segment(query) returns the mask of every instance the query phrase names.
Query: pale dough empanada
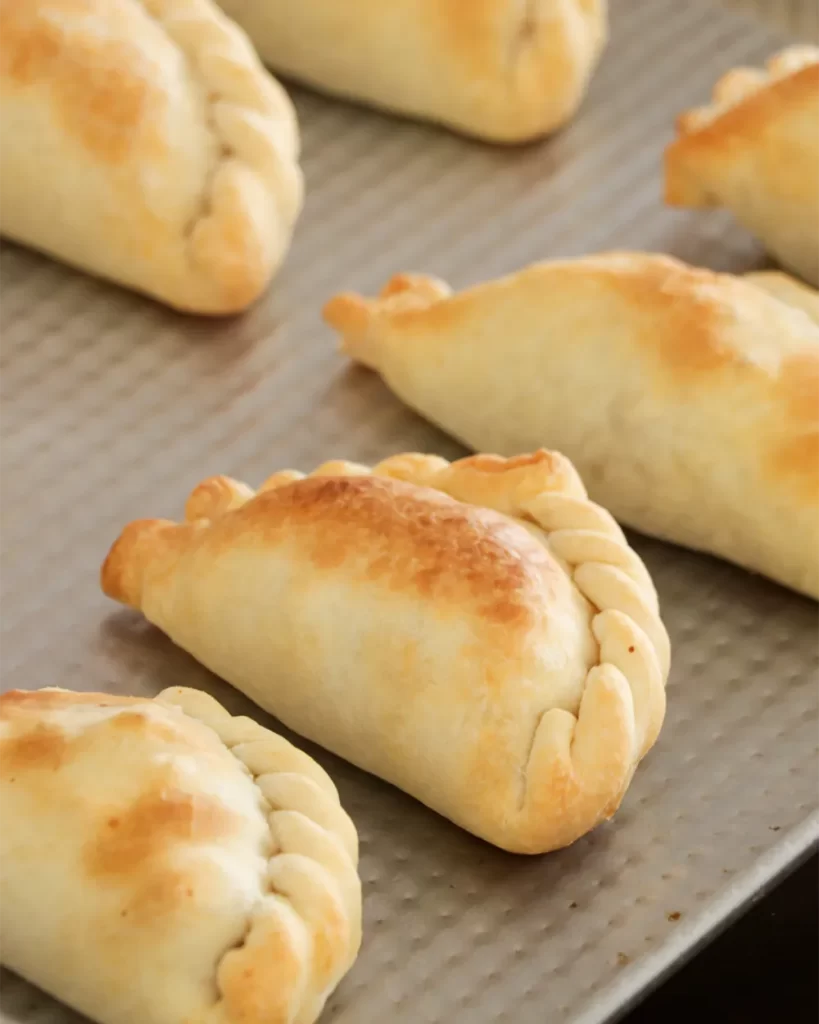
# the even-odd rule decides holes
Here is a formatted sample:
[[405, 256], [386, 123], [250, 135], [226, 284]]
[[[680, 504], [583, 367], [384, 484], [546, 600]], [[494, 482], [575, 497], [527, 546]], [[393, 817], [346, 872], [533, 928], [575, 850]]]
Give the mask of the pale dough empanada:
[[100, 1024], [311, 1024], [356, 955], [360, 941], [361, 891], [357, 871], [357, 835], [327, 774], [304, 753], [250, 719], [233, 717], [205, 693], [174, 687], [152, 700], [50, 689], [9, 692], [0, 697], [0, 891], [3, 924], [0, 957], [4, 964]]
[[143, 519], [127, 526], [102, 567], [102, 587], [109, 596], [139, 610], [184, 649], [300, 733], [397, 785], [465, 828], [510, 851], [536, 853], [569, 844], [616, 810], [639, 760], [653, 744], [663, 719], [669, 648], [650, 576], [609, 514], [589, 501], [568, 459], [543, 451], [509, 461], [483, 455], [450, 464], [441, 458], [410, 454], [388, 459], [372, 469], [345, 462], [326, 463], [305, 479], [291, 470], [275, 474], [258, 492], [222, 476], [205, 481], [189, 497], [185, 524]]
[[678, 121], [678, 137], [667, 150], [665, 158], [666, 198], [670, 205], [688, 207], [726, 207], [743, 226], [758, 237], [781, 264], [819, 286], [819, 47], [799, 46], [782, 51], [770, 60], [766, 72], [740, 67], [726, 74], [715, 86], [712, 104], [683, 114]]
[[260, 295], [285, 255], [302, 197], [297, 125], [291, 103], [279, 84], [265, 71], [243, 33], [208, 0], [0, 0], [0, 233], [82, 269], [145, 293], [186, 312], [222, 315], [244, 309]]
[[566, 122], [576, 112], [606, 39], [606, 0], [343, 0], [299, 0], [220, 0], [221, 6], [246, 29], [263, 58], [275, 70], [323, 90], [395, 112], [440, 123], [467, 134], [500, 143], [522, 142], [547, 134]]
[[723, 557], [819, 598], [819, 329], [807, 315], [740, 279], [693, 268], [667, 257], [637, 253], [610, 253], [576, 260], [540, 264], [454, 295], [444, 283], [424, 276], [398, 276], [372, 302], [351, 294], [337, 297], [326, 306], [325, 317], [342, 333], [345, 352], [378, 371], [397, 395], [425, 416], [473, 448], [511, 455], [545, 443], [559, 448], [576, 464], [592, 496], [624, 523], [651, 535]]

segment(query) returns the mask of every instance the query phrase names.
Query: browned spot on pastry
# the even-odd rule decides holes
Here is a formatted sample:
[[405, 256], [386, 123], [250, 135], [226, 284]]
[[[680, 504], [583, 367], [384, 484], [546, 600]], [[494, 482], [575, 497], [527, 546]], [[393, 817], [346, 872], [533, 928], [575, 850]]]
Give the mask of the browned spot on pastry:
[[683, 115], [678, 123], [684, 141], [691, 145], [706, 148], [726, 149], [736, 145], [738, 138], [753, 141], [768, 123], [781, 121], [783, 109], [795, 109], [804, 104], [813, 104], [819, 85], [819, 63], [812, 63], [789, 75], [768, 82], [736, 103], [728, 106], [712, 119], [688, 134], [684, 133], [687, 126], [694, 123]]
[[725, 163], [731, 164], [746, 151], [754, 154], [755, 176], [793, 202], [804, 200], [810, 210], [815, 191], [814, 175], [804, 173], [804, 146], [795, 146], [788, 136], [790, 118], [812, 108], [819, 90], [819, 64], [813, 63], [790, 75], [767, 83], [737, 103], [721, 111], [712, 119], [703, 123], [694, 111], [677, 119], [678, 137], [667, 149], [665, 155], [665, 200], [672, 205], [700, 207], [722, 205], [716, 193], [715, 183], [723, 176]]
[[214, 751], [213, 737], [200, 723], [187, 720], [167, 709], [163, 709], [163, 714], [159, 715], [151, 712], [151, 706], [147, 701], [144, 706], [124, 710], [112, 717], [105, 727], [125, 736], [143, 734], [151, 744], [161, 742], [186, 748], [189, 752], [198, 751], [209, 754]]
[[164, 102], [160, 86], [154, 84], [156, 72], [130, 38], [128, 5], [112, 4], [111, 17], [123, 24], [101, 31], [94, 23], [99, 20], [98, 5], [88, 0], [52, 0], [46, 5], [23, 3], [5, 4], [0, 12], [0, 76], [15, 85], [50, 87], [54, 111], [62, 121], [68, 136], [79, 141], [86, 149], [105, 162], [117, 163], [126, 159], [134, 150], [161, 145], [155, 126]]
[[145, 703], [143, 698], [124, 697], [96, 692], [80, 692], [52, 689], [12, 690], [0, 695], [0, 717], [6, 718], [18, 713], [29, 714], [78, 705], [90, 705], [101, 707]]
[[304, 982], [305, 966], [297, 943], [293, 942], [288, 929], [279, 917], [271, 915], [270, 919], [252, 926], [244, 945], [226, 953], [217, 969], [217, 985], [223, 1000], [225, 1020], [241, 1021], [284, 1021], [293, 1019]]
[[42, 722], [36, 724], [31, 730], [8, 738], [0, 743], [0, 772], [4, 776], [13, 776], [19, 772], [36, 770], [43, 771], [57, 771], [66, 759], [69, 744], [65, 732], [61, 729], [48, 723]]
[[[415, 317], [422, 321], [423, 329], [443, 339], [465, 337], [478, 328], [474, 310], [507, 303], [541, 305], [551, 293], [558, 297], [564, 290], [576, 295], [582, 305], [584, 293], [590, 304], [600, 301], [600, 294], [610, 293], [614, 316], [621, 317], [624, 304], [642, 311], [645, 328], [636, 341], [646, 349], [666, 381], [676, 386], [690, 386], [692, 377], [707, 382], [714, 370], [741, 362], [742, 354], [724, 341], [723, 325], [734, 318], [734, 304], [724, 298], [731, 278], [687, 265], [671, 257], [649, 253], [637, 261], [631, 253], [611, 252], [580, 260], [534, 265], [516, 275], [464, 291], [421, 312], [403, 313], [392, 321], [413, 328]], [[748, 287], [737, 281], [737, 289]]]
[[809, 501], [815, 503], [819, 500], [819, 429], [785, 441], [779, 448], [774, 450], [772, 460], [774, 476], [789, 480], [794, 488]]
[[791, 358], [784, 364], [780, 377], [779, 385], [786, 402], [789, 416], [795, 424], [819, 426], [819, 348], [813, 350], [809, 350]]
[[472, 0], [456, 0], [445, 4], [431, 4], [429, 13], [437, 23], [437, 29], [443, 40], [441, 44], [464, 68], [479, 76], [479, 81], [496, 73], [506, 53], [498, 44], [497, 29], [493, 24], [491, 5], [476, 3]]
[[134, 926], [144, 926], [154, 929], [158, 919], [168, 919], [181, 910], [195, 902], [196, 891], [190, 883], [190, 877], [163, 864], [153, 866], [144, 878], [136, 877], [131, 897], [122, 914], [131, 918]]
[[460, 503], [438, 491], [386, 478], [362, 476], [310, 478], [259, 495], [250, 503], [213, 526], [212, 539], [231, 547], [255, 528], [266, 533], [286, 531], [303, 545], [316, 566], [329, 571], [343, 564], [347, 571], [402, 592], [412, 590], [439, 603], [478, 606], [487, 624], [527, 623], [532, 615], [533, 595], [549, 598], [555, 578], [564, 574], [547, 551], [520, 525], [492, 511]]
[[323, 908], [323, 912], [313, 931], [313, 975], [318, 988], [323, 989], [330, 983], [337, 969], [340, 950], [347, 949], [349, 940], [346, 914], [328, 902]]
[[238, 827], [235, 815], [216, 799], [206, 795], [188, 793], [178, 789], [157, 787], [145, 793], [129, 806], [117, 814], [104, 817], [97, 832], [86, 845], [85, 854], [87, 869], [91, 877], [112, 879], [138, 877], [148, 862], [159, 859], [169, 846], [179, 842], [202, 843], [231, 834]]
[[[692, 375], [705, 382], [714, 379], [714, 370], [744, 362], [743, 354], [726, 342], [723, 327], [734, 321], [734, 302], [729, 303], [726, 297], [730, 279], [710, 271], [689, 266], [670, 257], [652, 256], [642, 260], [632, 268], [619, 264], [608, 274], [604, 273], [612, 288], [630, 297], [637, 306], [656, 313], [658, 320], [641, 338], [642, 343], [659, 357], [661, 365], [669, 374], [669, 380], [689, 385]], [[739, 300], [745, 287], [738, 283]]]

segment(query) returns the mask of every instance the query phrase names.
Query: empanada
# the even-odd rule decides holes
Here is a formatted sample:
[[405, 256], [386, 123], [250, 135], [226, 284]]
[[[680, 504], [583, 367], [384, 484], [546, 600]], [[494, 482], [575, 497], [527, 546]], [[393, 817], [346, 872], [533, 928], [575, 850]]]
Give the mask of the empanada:
[[345, 462], [326, 463], [307, 478], [289, 470], [272, 476], [258, 493], [223, 476], [204, 481], [189, 498], [185, 524], [149, 519], [129, 524], [113, 547], [102, 570], [102, 588], [111, 597], [141, 611], [184, 649], [300, 733], [395, 784], [465, 828], [510, 851], [536, 853], [569, 844], [616, 810], [638, 761], [653, 744], [662, 721], [670, 649], [649, 575], [609, 514], [587, 500], [582, 483], [566, 458], [542, 451], [512, 460], [480, 455], [451, 464], [438, 457], [407, 454], [388, 459], [372, 469]]
[[244, 309], [260, 295], [285, 254], [302, 198], [296, 117], [287, 95], [259, 62], [244, 34], [207, 0], [0, 0], [0, 233], [82, 269], [147, 294], [186, 312], [221, 315]]
[[522, 142], [547, 134], [569, 120], [578, 107], [606, 39], [606, 0], [367, 0], [299, 0], [220, 0], [221, 6], [246, 29], [262, 57], [274, 70], [331, 93], [406, 115], [441, 123], [461, 132], [498, 143]]
[[325, 308], [326, 319], [343, 334], [343, 347], [351, 357], [376, 370], [404, 401], [470, 447], [511, 455], [545, 443], [559, 448], [576, 464], [592, 496], [623, 523], [660, 538], [723, 557], [819, 598], [819, 329], [805, 313], [732, 276], [695, 269], [665, 256], [636, 253], [610, 253], [576, 260], [533, 265], [513, 275], [452, 295], [446, 284], [425, 276], [396, 276], [375, 301], [348, 294], [334, 298]]
[[100, 1024], [311, 1024], [356, 955], [360, 941], [361, 891], [357, 872], [357, 835], [327, 774], [304, 753], [250, 719], [233, 717], [205, 693], [176, 687], [151, 700], [52, 689], [7, 692], [0, 699], [0, 891], [3, 924], [0, 958], [4, 964]]
[[712, 104], [681, 115], [677, 122], [678, 137], [667, 150], [665, 158], [666, 198], [671, 205], [686, 207], [726, 207], [746, 229], [756, 235], [779, 262], [815, 285], [819, 285], [819, 47], [799, 46], [784, 50], [769, 61], [767, 72], [741, 67], [726, 74], [715, 86]]

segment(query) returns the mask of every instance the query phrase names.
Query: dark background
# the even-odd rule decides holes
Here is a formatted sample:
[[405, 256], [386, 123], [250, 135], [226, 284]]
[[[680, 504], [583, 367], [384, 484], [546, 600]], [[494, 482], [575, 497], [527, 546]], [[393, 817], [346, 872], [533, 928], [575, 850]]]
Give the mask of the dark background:
[[622, 1020], [622, 1024], [709, 1024], [713, 1021], [722, 1024], [816, 1024], [819, 1019], [819, 856], [815, 854], [759, 901], [738, 920]]

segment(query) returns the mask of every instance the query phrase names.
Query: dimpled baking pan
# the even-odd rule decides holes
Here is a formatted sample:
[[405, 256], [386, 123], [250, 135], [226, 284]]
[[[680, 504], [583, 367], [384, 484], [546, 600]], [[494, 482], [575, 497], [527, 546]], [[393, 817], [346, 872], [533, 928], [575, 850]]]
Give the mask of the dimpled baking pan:
[[[98, 566], [122, 524], [136, 516], [177, 516], [191, 486], [221, 471], [257, 483], [282, 466], [308, 469], [331, 456], [370, 461], [407, 448], [457, 456], [458, 446], [404, 408], [373, 375], [346, 366], [318, 315], [322, 302], [340, 287], [372, 291], [393, 271], [423, 268], [461, 286], [548, 256], [570, 256], [607, 247], [657, 248], [723, 270], [759, 266], [762, 252], [727, 216], [665, 210], [661, 203], [660, 157], [678, 110], [705, 100], [715, 79], [732, 64], [758, 62], [793, 33], [815, 31], [802, 5], [736, 3], [744, 12], [705, 2], [612, 0], [612, 43], [577, 121], [546, 144], [507, 152], [298, 92], [309, 199], [289, 261], [265, 300], [247, 316], [218, 324], [187, 319], [11, 246], [2, 249], [2, 687], [52, 686], [153, 694], [171, 683], [205, 687], [236, 712], [266, 717], [134, 615], [117, 609], [98, 592]], [[657, 583], [675, 650], [666, 726], [615, 819], [563, 852], [537, 858], [509, 856], [474, 839], [403, 794], [307, 743], [301, 744], [331, 772], [361, 833], [366, 935], [360, 958], [327, 1007], [327, 1024], [544, 1024], [589, 1024], [614, 1019], [805, 853], [816, 839], [817, 627], [816, 604], [715, 560], [634, 538]], [[75, 1024], [77, 1017], [7, 972], [1, 979], [0, 1016], [5, 1024]]]

